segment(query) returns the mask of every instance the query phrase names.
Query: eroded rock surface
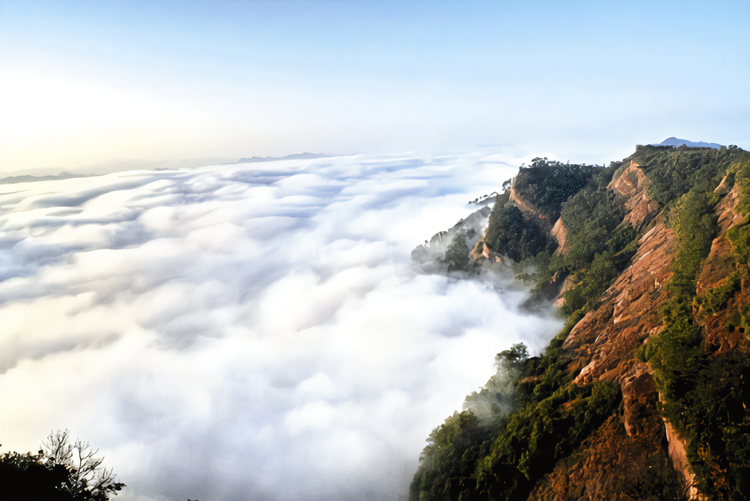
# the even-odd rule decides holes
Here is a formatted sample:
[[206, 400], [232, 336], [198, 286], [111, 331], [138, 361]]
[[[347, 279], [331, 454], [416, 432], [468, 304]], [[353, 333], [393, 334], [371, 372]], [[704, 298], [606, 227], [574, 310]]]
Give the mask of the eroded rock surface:
[[648, 180], [640, 165], [633, 161], [631, 161], [629, 166], [618, 176], [613, 179], [607, 187], [616, 194], [616, 203], [620, 203], [624, 205], [626, 212], [625, 221], [629, 222], [637, 231], [644, 227], [658, 211], [659, 207], [657, 203], [649, 198], [647, 192]]
[[518, 195], [514, 185], [510, 191], [510, 201], [515, 205], [516, 205], [526, 219], [533, 222], [541, 229], [546, 232], [550, 232], [553, 226], [553, 222], [547, 216], [543, 215], [530, 204]]
[[620, 376], [619, 364], [630, 359], [629, 354], [650, 336], [658, 332], [660, 325], [659, 308], [666, 299], [667, 293], [662, 286], [669, 277], [675, 238], [673, 231], [660, 221], [641, 238], [639, 249], [631, 264], [607, 291], [601, 304], [587, 313], [569, 334], [563, 346], [575, 348], [579, 355], [578, 362], [583, 368], [575, 381], [579, 384], [588, 384], [598, 379], [618, 380]]
[[554, 253], [564, 255], [568, 252], [567, 230], [561, 218], [560, 217], [551, 229], [551, 235], [557, 240], [558, 246]]

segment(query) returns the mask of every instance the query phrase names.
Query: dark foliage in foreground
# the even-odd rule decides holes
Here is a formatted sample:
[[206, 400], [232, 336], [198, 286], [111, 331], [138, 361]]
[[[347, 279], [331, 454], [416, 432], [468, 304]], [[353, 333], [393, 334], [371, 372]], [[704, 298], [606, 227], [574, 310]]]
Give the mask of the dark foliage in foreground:
[[68, 430], [50, 434], [37, 454], [10, 452], [0, 455], [0, 500], [5, 501], [107, 501], [110, 495], [114, 495], [126, 485], [115, 481], [115, 474], [102, 466], [103, 458], [96, 457], [98, 450], [92, 449], [88, 443], [78, 440], [70, 444]]

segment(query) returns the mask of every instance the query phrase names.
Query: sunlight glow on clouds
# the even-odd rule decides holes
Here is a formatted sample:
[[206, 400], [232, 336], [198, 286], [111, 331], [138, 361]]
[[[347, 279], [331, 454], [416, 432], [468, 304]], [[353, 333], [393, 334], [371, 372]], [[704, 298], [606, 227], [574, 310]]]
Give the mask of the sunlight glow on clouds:
[[120, 88], [108, 87], [88, 81], [68, 78], [53, 74], [18, 70], [5, 70], [0, 81], [0, 108], [3, 116], [0, 120], [0, 155], [3, 170], [46, 166], [75, 167], [118, 157], [122, 159], [138, 159], [163, 156], [165, 145], [172, 144], [172, 154], [178, 154], [173, 143], [179, 142], [182, 147], [181, 154], [196, 154], [184, 145], [191, 136], [196, 137], [198, 123], [205, 128], [211, 117], [193, 105], [153, 98]]
[[0, 185], [0, 396], [0, 425], [4, 450], [34, 450], [50, 430], [66, 429], [98, 446], [127, 488], [120, 498], [150, 500], [181, 499], [397, 499], [405, 494], [427, 434], [491, 376], [494, 354], [521, 340], [537, 352], [559, 327], [559, 321], [519, 314], [516, 307], [526, 294], [497, 276], [461, 281], [413, 272], [409, 252], [418, 243], [470, 213], [464, 202], [495, 189], [516, 170], [509, 166], [468, 156], [436, 159], [344, 157], [311, 161], [228, 165], [176, 171], [137, 171], [60, 181]]

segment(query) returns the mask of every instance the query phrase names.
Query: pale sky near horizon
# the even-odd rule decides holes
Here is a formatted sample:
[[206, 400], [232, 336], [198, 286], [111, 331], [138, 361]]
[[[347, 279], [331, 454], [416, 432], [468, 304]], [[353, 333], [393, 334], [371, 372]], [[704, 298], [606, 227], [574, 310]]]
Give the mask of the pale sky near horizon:
[[492, 148], [520, 157], [541, 151], [565, 160], [603, 163], [630, 155], [635, 144], [661, 141], [669, 136], [750, 147], [750, 2], [746, 0], [700, 1], [527, 1], [523, 2], [383, 1], [148, 1], [122, 2], [1, 0], [0, 5], [0, 174], [40, 169], [83, 171], [115, 165], [152, 167], [179, 161], [285, 155], [307, 151], [335, 154], [417, 152], [436, 154]]

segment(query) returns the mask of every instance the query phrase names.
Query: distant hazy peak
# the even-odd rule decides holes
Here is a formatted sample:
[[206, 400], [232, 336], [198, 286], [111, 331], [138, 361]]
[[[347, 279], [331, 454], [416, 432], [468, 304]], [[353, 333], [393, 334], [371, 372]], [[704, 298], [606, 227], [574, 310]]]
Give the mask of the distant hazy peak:
[[305, 152], [300, 154], [293, 154], [282, 157], [260, 157], [254, 156], [250, 158], [243, 158], [239, 159], [238, 163], [246, 163], [263, 162], [281, 160], [291, 160], [314, 159], [328, 157], [333, 156], [328, 154], [314, 153]]
[[715, 143], [699, 142], [695, 142], [683, 139], [673, 137], [669, 137], [661, 143], [657, 144], [652, 144], [654, 145], [671, 146], [678, 147], [682, 145], [685, 145], [689, 147], [708, 147], [716, 149], [720, 149], [722, 145]]
[[76, 174], [63, 171], [58, 175], [50, 175], [38, 176], [30, 175], [8, 176], [0, 178], [0, 183], [5, 184], [32, 182], [38, 181], [61, 180], [80, 177], [87, 177], [87, 174]]

